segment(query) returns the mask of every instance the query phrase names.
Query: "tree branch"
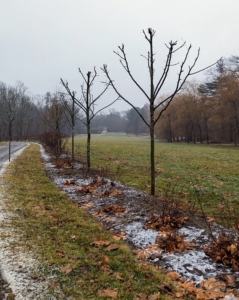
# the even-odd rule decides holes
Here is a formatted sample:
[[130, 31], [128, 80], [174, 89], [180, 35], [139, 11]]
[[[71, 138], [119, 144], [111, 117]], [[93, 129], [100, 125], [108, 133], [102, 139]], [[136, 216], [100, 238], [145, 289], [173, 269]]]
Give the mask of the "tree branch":
[[[132, 80], [136, 85], [143, 93], [147, 98], [149, 100], [150, 100], [149, 96], [147, 94], [144, 90], [138, 83], [134, 78], [131, 73], [129, 67], [129, 65], [127, 59], [126, 54], [124, 50], [124, 46], [123, 43], [121, 48], [119, 45], [118, 49], [119, 48], [123, 55], [122, 57], [119, 53], [115, 52], [113, 52], [121, 58], [120, 62]], [[125, 66], [122, 61], [122, 59], [125, 63]]]
[[118, 92], [118, 91], [113, 83], [112, 79], [110, 78], [109, 73], [107, 69], [107, 65], [105, 63], [101, 69], [105, 74], [107, 78], [108, 79], [110, 84], [118, 95], [120, 99], [122, 99], [137, 111], [137, 112], [145, 124], [149, 127], [150, 127], [150, 124], [148, 124], [144, 117], [142, 115], [137, 109], [134, 105]]

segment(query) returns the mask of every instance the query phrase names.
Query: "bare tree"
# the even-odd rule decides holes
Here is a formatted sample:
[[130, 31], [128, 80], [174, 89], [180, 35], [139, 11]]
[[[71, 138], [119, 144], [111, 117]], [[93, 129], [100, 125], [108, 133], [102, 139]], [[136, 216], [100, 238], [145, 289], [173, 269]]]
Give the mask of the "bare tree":
[[78, 119], [80, 120], [82, 116], [79, 115], [80, 111], [79, 105], [77, 108], [76, 105], [75, 98], [71, 99], [66, 99], [65, 95], [64, 93], [60, 93], [60, 99], [62, 104], [63, 104], [65, 116], [71, 128], [72, 139], [71, 140], [72, 146], [72, 150], [71, 157], [73, 162], [74, 160], [74, 143], [75, 131], [75, 127], [76, 119]]
[[[110, 84], [121, 99], [122, 99], [135, 109], [145, 123], [149, 128], [150, 132], [151, 146], [151, 195], [155, 196], [155, 152], [154, 129], [155, 125], [161, 116], [163, 112], [169, 106], [175, 95], [181, 91], [188, 77], [204, 70], [212, 66], [212, 65], [195, 72], [191, 72], [195, 66], [200, 54], [200, 49], [198, 49], [197, 55], [192, 63], [185, 72], [185, 65], [188, 59], [189, 53], [192, 47], [191, 44], [187, 49], [183, 60], [179, 66], [178, 74], [175, 86], [173, 92], [168, 96], [158, 103], [156, 100], [159, 93], [162, 88], [169, 73], [169, 70], [176, 64], [172, 64], [172, 58], [174, 54], [185, 46], [185, 42], [177, 48], [177, 42], [170, 42], [166, 46], [168, 49], [168, 53], [161, 77], [155, 82], [155, 76], [154, 62], [155, 64], [153, 45], [153, 39], [155, 35], [155, 31], [149, 27], [147, 35], [144, 30], [143, 33], [145, 38], [149, 44], [149, 50], [147, 55], [142, 57], [146, 58], [149, 72], [150, 84], [149, 95], [135, 79], [130, 71], [129, 64], [124, 47], [124, 43], [119, 49], [119, 52], [114, 52], [120, 59], [121, 64], [132, 80], [141, 91], [149, 102], [150, 114], [149, 122], [138, 110], [136, 106], [133, 105], [131, 101], [125, 98], [118, 90], [108, 71], [107, 65], [103, 65], [102, 69], [108, 79]], [[166, 104], [157, 115], [155, 115], [156, 109], [165, 104]]]
[[62, 135], [61, 130], [63, 125], [67, 122], [64, 111], [64, 107], [60, 100], [60, 96], [59, 96], [58, 92], [53, 93], [47, 92], [44, 98], [45, 100], [45, 104], [44, 106], [40, 108], [40, 118], [46, 132], [54, 132], [57, 137], [57, 144], [54, 150], [57, 154], [58, 156], [62, 151]]
[[45, 98], [45, 104], [42, 108], [41, 113], [41, 119], [44, 125], [48, 131], [52, 131], [60, 133], [60, 129], [61, 125], [65, 123], [66, 121], [64, 113], [64, 108], [62, 104], [59, 100], [57, 93], [52, 94], [48, 92], [47, 92], [44, 98]]
[[0, 85], [0, 96], [1, 108], [1, 112], [0, 116], [7, 125], [8, 129], [9, 147], [9, 162], [11, 157], [11, 144], [13, 133], [13, 125], [17, 117], [24, 119], [30, 108], [30, 98], [27, 93], [27, 88], [22, 82], [17, 82], [16, 86], [8, 86], [2, 82]]
[[[79, 67], [79, 71], [84, 81], [84, 82], [81, 87], [81, 98], [79, 99], [76, 98], [76, 92], [70, 90], [69, 86], [67, 81], [64, 81], [61, 77], [61, 83], [64, 87], [74, 103], [79, 106], [79, 107], [83, 112], [85, 116], [85, 120], [81, 119], [82, 122], [86, 125], [87, 131], [87, 169], [89, 170], [91, 166], [90, 157], [91, 128], [91, 122], [92, 120], [99, 112], [113, 104], [114, 102], [118, 100], [118, 98], [112, 102], [108, 105], [98, 110], [94, 109], [96, 108], [96, 103], [106, 91], [110, 85], [110, 82], [106, 83], [106, 85], [104, 89], [95, 99], [91, 93], [91, 89], [95, 80], [97, 76], [96, 68], [94, 68], [94, 74], [92, 75], [90, 71], [88, 72], [86, 78]], [[85, 82], [86, 88], [84, 85]]]

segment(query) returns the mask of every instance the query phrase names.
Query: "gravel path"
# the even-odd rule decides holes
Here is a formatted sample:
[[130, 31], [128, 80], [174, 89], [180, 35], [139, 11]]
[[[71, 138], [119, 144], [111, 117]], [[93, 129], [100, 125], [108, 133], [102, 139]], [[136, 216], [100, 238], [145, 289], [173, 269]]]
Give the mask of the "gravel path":
[[[6, 203], [7, 196], [4, 188], [2, 179], [4, 175], [5, 169], [8, 164], [8, 149], [6, 145], [0, 147], [0, 300], [16, 300], [55, 299], [47, 295], [47, 285], [43, 278], [34, 276], [38, 270], [38, 262], [32, 252], [27, 252], [19, 246], [14, 246], [14, 242], [20, 237], [18, 232], [16, 234], [16, 229], [11, 226], [11, 219], [15, 217], [13, 212], [9, 212], [6, 208]], [[12, 148], [14, 155], [12, 156], [12, 160], [20, 154], [28, 144], [26, 143], [13, 143]]]

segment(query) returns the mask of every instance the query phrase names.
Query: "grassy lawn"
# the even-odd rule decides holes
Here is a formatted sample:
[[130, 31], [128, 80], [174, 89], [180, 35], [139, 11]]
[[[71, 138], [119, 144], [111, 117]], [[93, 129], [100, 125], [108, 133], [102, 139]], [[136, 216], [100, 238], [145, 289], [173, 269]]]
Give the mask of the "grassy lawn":
[[[40, 160], [39, 147], [34, 144], [24, 150], [23, 154], [9, 165], [3, 179], [6, 185], [9, 196], [7, 200], [7, 209], [18, 215], [12, 219], [12, 224], [17, 228], [22, 238], [18, 243], [30, 250], [34, 250], [41, 259], [42, 271], [46, 276], [51, 274], [52, 278], [50, 285], [53, 294], [59, 299], [63, 299], [59, 294], [58, 289], [62, 290], [67, 298], [72, 299], [111, 299], [103, 295], [118, 293], [116, 299], [132, 300], [136, 294], [144, 293], [148, 295], [158, 294], [162, 282], [169, 282], [160, 271], [150, 266], [136, 263], [129, 247], [123, 241], [115, 241], [109, 233], [102, 229], [100, 225], [88, 215], [71, 203], [46, 176], [44, 168]], [[95, 247], [94, 242], [100, 244], [106, 241], [119, 247], [114, 251], [107, 251], [105, 247]], [[172, 299], [170, 295], [161, 295], [159, 299]], [[103, 148], [100, 153], [104, 157]], [[105, 144], [99, 141], [99, 145]], [[96, 142], [94, 149], [98, 146]]]
[[[239, 201], [239, 149], [232, 146], [221, 146], [193, 144], [179, 143], [170, 143], [156, 142], [156, 168], [157, 172], [156, 181], [156, 189], [158, 194], [172, 193], [178, 197], [182, 197], [190, 199], [195, 198], [195, 190], [203, 195], [203, 201], [217, 202], [224, 197], [232, 200]], [[109, 135], [92, 135], [92, 146], [91, 155], [93, 167], [106, 167], [113, 172], [115, 178], [123, 183], [135, 188], [149, 192], [150, 166], [150, 149], [149, 138], [141, 137], [107, 134]], [[76, 139], [77, 150], [84, 159], [86, 154], [85, 150], [86, 136], [81, 136]]]

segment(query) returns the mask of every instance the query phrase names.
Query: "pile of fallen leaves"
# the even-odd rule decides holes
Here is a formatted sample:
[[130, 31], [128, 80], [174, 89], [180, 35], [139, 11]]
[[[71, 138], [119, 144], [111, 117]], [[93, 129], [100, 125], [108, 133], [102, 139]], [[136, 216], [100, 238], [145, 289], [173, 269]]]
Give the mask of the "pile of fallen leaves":
[[89, 185], [83, 185], [85, 186], [81, 186], [83, 187], [75, 191], [76, 194], [83, 194], [81, 195], [90, 194], [95, 194], [96, 192], [96, 190], [91, 187], [93, 186]]
[[62, 184], [65, 186], [74, 186], [75, 184], [75, 180], [71, 179], [66, 179], [66, 181]]
[[[227, 276], [231, 279], [224, 280], [227, 282], [220, 282], [213, 278], [206, 279], [201, 281], [198, 287], [195, 287], [195, 283], [191, 282], [181, 279], [179, 275], [171, 270], [165, 275], [176, 282], [179, 291], [174, 294], [178, 299], [184, 295], [190, 295], [197, 299], [203, 300], [214, 299], [225, 299], [226, 294], [231, 296], [230, 300], [231, 299], [238, 299], [238, 294], [235, 290], [231, 289], [233, 283], [232, 274]], [[234, 280], [235, 283], [235, 277]]]
[[[232, 267], [234, 271], [239, 271], [239, 241], [233, 241], [230, 237], [220, 235], [218, 238], [206, 247], [203, 248], [203, 251], [209, 256], [217, 263], [221, 263], [228, 266]], [[239, 236], [238, 239], [239, 240]]]
[[106, 205], [99, 209], [99, 210], [98, 214], [102, 214], [104, 213], [111, 214], [124, 213], [125, 211], [124, 207], [120, 205], [114, 204], [109, 204], [107, 205]]
[[106, 181], [103, 179], [99, 180], [99, 178], [97, 177], [95, 177], [92, 182], [88, 183], [90, 184], [82, 185], [83, 186], [79, 189], [75, 191], [77, 192], [74, 193], [81, 194], [95, 194], [96, 192], [96, 188], [98, 187], [106, 184]]
[[156, 237], [156, 244], [158, 245], [159, 249], [164, 250], [165, 253], [179, 253], [194, 249], [195, 244], [188, 241], [185, 241], [183, 235], [177, 235], [173, 233], [169, 233], [171, 234], [161, 235]]
[[[114, 189], [115, 184], [112, 182], [111, 181], [107, 190], [106, 188], [103, 192], [97, 193], [97, 188], [101, 186], [105, 186], [107, 183], [107, 181], [106, 180], [102, 178], [100, 179], [97, 177], [95, 177], [92, 182], [89, 183], [84, 185], [79, 189], [74, 192], [77, 194], [83, 194], [81, 195], [89, 194], [98, 194], [97, 195], [98, 198], [105, 197], [112, 197], [123, 194], [121, 190]], [[71, 179], [67, 179], [64, 184], [65, 185], [73, 185]]]
[[98, 195], [97, 196], [98, 198], [107, 197], [112, 197], [122, 194], [122, 191], [120, 190], [112, 190], [112, 188], [111, 188], [109, 189], [108, 189], [104, 191]]
[[191, 242], [187, 241], [185, 241], [183, 235], [178, 235], [171, 233], [170, 234], [162, 235], [156, 237], [156, 239], [155, 244], [148, 245], [142, 250], [135, 250], [133, 251], [135, 255], [138, 260], [143, 261], [147, 259], [153, 260], [157, 258], [159, 259], [163, 257], [162, 256], [161, 252], [163, 251], [166, 253], [181, 253], [187, 251], [193, 250], [195, 244]]
[[72, 165], [68, 158], [63, 159], [62, 157], [62, 159], [58, 159], [55, 163], [55, 168], [59, 169], [62, 168], [70, 168]]
[[163, 234], [166, 233], [171, 232], [176, 229], [179, 228], [180, 228], [185, 224], [188, 219], [188, 217], [183, 216], [180, 214], [176, 214], [171, 216], [167, 214], [163, 214], [160, 216], [156, 216], [152, 213], [150, 213], [149, 216], [149, 220], [147, 220], [144, 224], [144, 228], [147, 229], [152, 229], [159, 230], [159, 233]]

